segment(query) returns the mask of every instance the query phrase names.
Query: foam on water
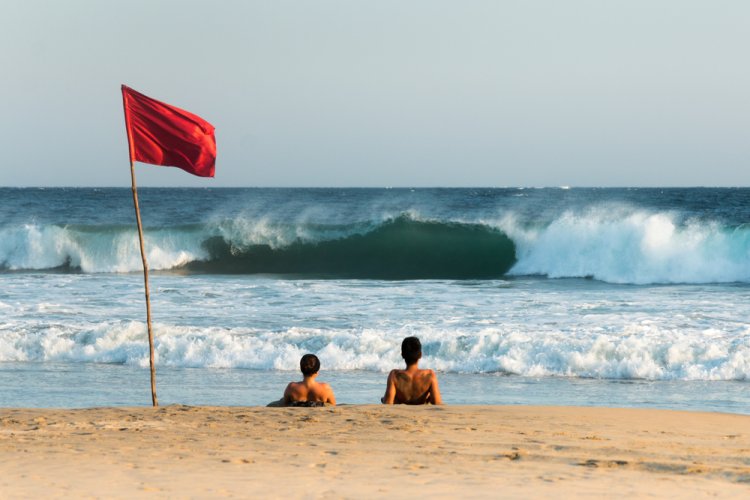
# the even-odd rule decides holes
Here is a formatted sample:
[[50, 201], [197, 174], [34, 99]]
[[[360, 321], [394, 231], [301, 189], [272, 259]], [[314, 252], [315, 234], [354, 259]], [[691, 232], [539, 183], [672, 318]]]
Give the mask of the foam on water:
[[678, 222], [679, 215], [667, 212], [655, 213], [621, 207], [595, 207], [582, 213], [567, 211], [545, 226], [535, 227], [521, 224], [512, 216], [505, 216], [497, 225], [505, 231], [515, 243], [518, 262], [511, 270], [512, 275], [538, 274], [553, 278], [576, 277], [590, 277], [607, 282], [625, 284], [750, 282], [750, 227], [725, 227], [714, 221], [696, 221]]
[[[99, 273], [135, 272], [142, 266], [136, 231], [131, 227], [92, 227], [25, 224], [20, 226], [0, 228], [0, 267], [10, 270], [42, 270], [66, 268], [79, 269], [84, 272]], [[201, 246], [202, 235], [194, 230], [178, 228], [174, 230], [150, 230], [147, 235], [147, 256], [152, 269], [172, 269], [193, 261], [207, 258], [207, 254]]]
[[[537, 331], [490, 327], [471, 332], [421, 327], [418, 333], [423, 343], [426, 365], [448, 372], [465, 373], [504, 373], [535, 377], [548, 376], [619, 379], [674, 380], [750, 380], [750, 328], [745, 326], [732, 333], [710, 329], [691, 332], [662, 328], [648, 324], [626, 324], [610, 331], [586, 332], [545, 330]], [[182, 367], [238, 368], [265, 370], [296, 370], [299, 357], [306, 352], [317, 352], [327, 370], [359, 370], [384, 372], [401, 364], [399, 346], [404, 331], [383, 331], [375, 328], [349, 329], [323, 329], [295, 327], [274, 331], [213, 327], [188, 327], [156, 323], [156, 360], [161, 366]], [[30, 361], [37, 362], [108, 363], [149, 366], [144, 326], [141, 322], [119, 321], [87, 327], [53, 324], [21, 329], [11, 324], [0, 324], [0, 362]]]

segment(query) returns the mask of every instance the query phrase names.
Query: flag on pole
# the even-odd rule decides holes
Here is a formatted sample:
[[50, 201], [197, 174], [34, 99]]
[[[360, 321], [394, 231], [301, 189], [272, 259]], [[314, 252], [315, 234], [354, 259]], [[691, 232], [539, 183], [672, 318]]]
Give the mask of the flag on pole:
[[130, 144], [130, 160], [156, 165], [177, 167], [197, 176], [214, 177], [216, 150], [216, 144], [213, 125], [196, 115], [176, 107], [151, 98], [122, 84], [122, 89], [126, 126]]
[[198, 116], [176, 107], [156, 100], [142, 94], [122, 84], [123, 105], [129, 149], [132, 190], [143, 267], [150, 368], [152, 405], [157, 406], [154, 340], [152, 325], [148, 276], [148, 266], [145, 249], [142, 223], [138, 201], [134, 163], [136, 161], [151, 164], [177, 167], [197, 176], [213, 177], [215, 168], [216, 146], [213, 126]]

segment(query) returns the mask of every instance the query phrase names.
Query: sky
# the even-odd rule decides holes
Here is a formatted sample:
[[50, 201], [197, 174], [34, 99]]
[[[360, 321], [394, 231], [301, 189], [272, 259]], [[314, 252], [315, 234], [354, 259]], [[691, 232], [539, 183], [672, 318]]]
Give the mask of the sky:
[[136, 164], [138, 186], [258, 187], [591, 186], [750, 186], [750, 2], [743, 0], [493, 0], [376, 0], [169, 1], [165, 0], [3, 0], [0, 24], [0, 186], [130, 186], [130, 175], [120, 87], [123, 83], [150, 96], [198, 114], [215, 125], [218, 151], [215, 179], [196, 178], [178, 169]]

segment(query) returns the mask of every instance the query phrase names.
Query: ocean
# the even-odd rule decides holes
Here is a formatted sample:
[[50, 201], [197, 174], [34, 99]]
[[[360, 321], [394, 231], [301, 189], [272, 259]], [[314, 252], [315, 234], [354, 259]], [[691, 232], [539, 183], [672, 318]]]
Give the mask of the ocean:
[[[306, 351], [318, 354], [322, 364], [320, 379], [331, 383], [340, 403], [378, 403], [389, 369], [402, 366], [399, 348], [403, 336], [420, 336], [425, 351], [421, 366], [437, 369], [444, 400], [450, 404], [528, 404], [628, 406], [750, 413], [750, 188], [634, 189], [554, 188], [440, 189], [211, 189], [141, 188], [139, 192], [149, 264], [160, 404], [262, 405], [280, 397], [288, 381], [299, 379], [298, 360]], [[150, 404], [148, 353], [140, 256], [130, 188], [0, 188], [0, 407], [77, 407]]]

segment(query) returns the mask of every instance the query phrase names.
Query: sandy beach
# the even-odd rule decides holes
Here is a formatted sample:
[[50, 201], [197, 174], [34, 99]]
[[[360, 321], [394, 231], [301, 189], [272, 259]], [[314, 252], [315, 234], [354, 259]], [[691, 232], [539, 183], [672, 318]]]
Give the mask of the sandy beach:
[[750, 416], [636, 409], [506, 406], [387, 407], [348, 405], [322, 408], [204, 407], [177, 406], [74, 409], [0, 409], [0, 494], [3, 498], [92, 496], [97, 497], [279, 497], [330, 498], [431, 496], [444, 498], [467, 497], [635, 496], [642, 497], [746, 497], [750, 491]]

